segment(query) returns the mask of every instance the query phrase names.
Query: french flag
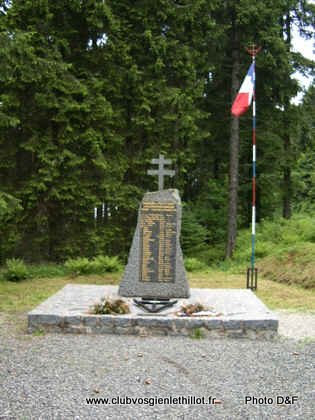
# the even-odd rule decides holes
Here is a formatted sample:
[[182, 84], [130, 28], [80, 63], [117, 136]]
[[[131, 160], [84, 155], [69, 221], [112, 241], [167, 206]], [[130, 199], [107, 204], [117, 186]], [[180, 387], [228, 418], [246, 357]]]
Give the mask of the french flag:
[[255, 65], [256, 64], [252, 63], [245, 78], [235, 99], [233, 103], [231, 111], [234, 116], [238, 117], [247, 111], [251, 103], [253, 97], [255, 80]]

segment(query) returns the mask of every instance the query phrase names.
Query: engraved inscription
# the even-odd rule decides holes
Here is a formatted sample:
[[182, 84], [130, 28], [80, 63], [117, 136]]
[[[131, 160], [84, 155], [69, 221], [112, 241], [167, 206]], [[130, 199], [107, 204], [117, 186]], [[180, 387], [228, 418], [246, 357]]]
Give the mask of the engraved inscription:
[[172, 203], [144, 202], [141, 209], [140, 228], [140, 242], [141, 246], [140, 259], [140, 281], [149, 282], [175, 282], [176, 258], [176, 242], [177, 234], [176, 211], [176, 205]]

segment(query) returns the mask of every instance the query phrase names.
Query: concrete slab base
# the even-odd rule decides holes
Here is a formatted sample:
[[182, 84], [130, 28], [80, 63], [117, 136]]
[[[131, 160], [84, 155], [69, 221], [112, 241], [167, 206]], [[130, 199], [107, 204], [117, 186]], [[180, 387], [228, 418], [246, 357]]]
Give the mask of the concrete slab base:
[[[51, 332], [92, 334], [129, 334], [145, 336], [177, 335], [211, 338], [225, 337], [262, 338], [272, 339], [277, 335], [278, 327], [278, 319], [255, 295], [252, 291], [244, 289], [190, 289], [191, 297], [187, 299], [179, 299], [177, 304], [159, 314], [150, 314], [136, 306], [131, 298], [123, 298], [130, 305], [130, 313], [125, 315], [97, 315], [91, 314], [92, 307], [104, 298], [118, 298], [118, 287], [107, 285], [101, 286], [69, 284], [28, 313], [28, 328], [30, 333], [39, 330]], [[190, 303], [200, 303], [214, 311], [215, 315], [187, 317], [178, 316], [181, 306]]]

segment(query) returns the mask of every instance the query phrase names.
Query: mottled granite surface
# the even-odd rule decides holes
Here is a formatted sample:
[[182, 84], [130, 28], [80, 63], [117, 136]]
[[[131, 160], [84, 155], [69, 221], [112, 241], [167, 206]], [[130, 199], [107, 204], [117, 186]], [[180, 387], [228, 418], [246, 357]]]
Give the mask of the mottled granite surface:
[[[129, 255], [128, 262], [123, 275], [119, 290], [119, 295], [127, 297], [144, 297], [148, 298], [152, 297], [159, 298], [185, 298], [189, 297], [189, 288], [185, 271], [182, 252], [180, 244], [181, 216], [181, 202], [178, 190], [174, 189], [162, 190], [164, 191], [150, 192], [146, 193], [139, 208], [138, 219]], [[140, 280], [141, 248], [140, 226], [141, 222], [141, 209], [142, 203], [149, 203], [147, 202], [166, 203], [172, 203], [176, 205], [176, 217], [177, 231], [175, 260], [176, 264], [175, 271], [175, 281], [166, 283], [158, 282], [145, 282]]]

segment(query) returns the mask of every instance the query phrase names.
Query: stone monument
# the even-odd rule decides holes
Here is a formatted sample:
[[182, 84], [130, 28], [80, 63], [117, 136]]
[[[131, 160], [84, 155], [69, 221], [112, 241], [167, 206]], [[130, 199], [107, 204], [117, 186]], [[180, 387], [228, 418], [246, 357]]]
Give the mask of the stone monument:
[[180, 243], [181, 217], [181, 202], [178, 191], [174, 189], [164, 190], [164, 175], [173, 176], [175, 172], [164, 168], [164, 164], [171, 164], [170, 160], [160, 154], [159, 159], [152, 159], [152, 163], [159, 165], [159, 169], [147, 171], [151, 175], [159, 175], [159, 191], [145, 193], [139, 208], [137, 225], [130, 250], [128, 262], [119, 289], [119, 295], [126, 297], [141, 297], [143, 302], [134, 301], [149, 310], [143, 303], [154, 304], [153, 312], [157, 312], [156, 308], [159, 304], [161, 308], [170, 306], [173, 302], [168, 301], [172, 298], [186, 298], [190, 296]]
[[[159, 191], [146, 193], [139, 207], [138, 220], [127, 264], [120, 287], [109, 285], [67, 285], [28, 314], [28, 328], [31, 333], [39, 330], [72, 333], [152, 335], [171, 335], [194, 336], [197, 329], [203, 336], [211, 338], [230, 337], [265, 338], [269, 339], [276, 336], [278, 327], [278, 318], [264, 306], [252, 291], [232, 289], [189, 289], [187, 282], [179, 239], [181, 222], [181, 204], [178, 191], [173, 189], [163, 190], [164, 175], [173, 176], [175, 171], [164, 170], [164, 165], [172, 163], [161, 155], [158, 159], [154, 159], [153, 163], [160, 165], [158, 170], [150, 170], [149, 175], [159, 175]], [[118, 294], [125, 297], [123, 302], [128, 305], [131, 313], [123, 314], [96, 314], [93, 308], [103, 300], [118, 300]], [[201, 305], [206, 309], [193, 316], [185, 316], [184, 307]], [[160, 315], [154, 314], [163, 310]]]

